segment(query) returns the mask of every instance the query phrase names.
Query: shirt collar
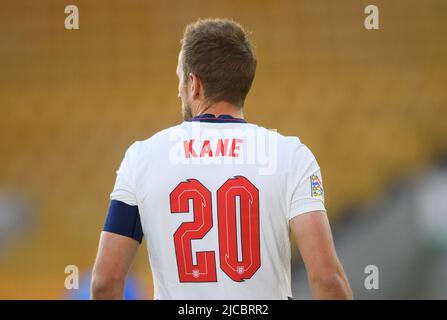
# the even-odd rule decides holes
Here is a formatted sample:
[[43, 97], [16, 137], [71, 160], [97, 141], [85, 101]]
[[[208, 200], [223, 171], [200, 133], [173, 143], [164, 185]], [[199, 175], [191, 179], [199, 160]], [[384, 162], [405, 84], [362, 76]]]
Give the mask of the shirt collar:
[[192, 118], [190, 121], [195, 122], [203, 122], [224, 123], [246, 123], [245, 119], [239, 118], [235, 118], [230, 115], [225, 115], [227, 114], [220, 115], [217, 117], [213, 114], [202, 114]]

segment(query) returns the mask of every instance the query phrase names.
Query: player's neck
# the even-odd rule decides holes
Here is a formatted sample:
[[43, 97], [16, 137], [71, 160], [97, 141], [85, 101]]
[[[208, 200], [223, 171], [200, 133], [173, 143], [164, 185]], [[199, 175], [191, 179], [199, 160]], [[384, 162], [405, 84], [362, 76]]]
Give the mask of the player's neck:
[[231, 116], [235, 118], [244, 118], [243, 112], [241, 107], [235, 105], [224, 101], [219, 101], [221, 102], [214, 103], [210, 105], [202, 107], [201, 109], [200, 106], [193, 116], [198, 116], [204, 114], [212, 114], [216, 116], [217, 117], [220, 115], [227, 115]]

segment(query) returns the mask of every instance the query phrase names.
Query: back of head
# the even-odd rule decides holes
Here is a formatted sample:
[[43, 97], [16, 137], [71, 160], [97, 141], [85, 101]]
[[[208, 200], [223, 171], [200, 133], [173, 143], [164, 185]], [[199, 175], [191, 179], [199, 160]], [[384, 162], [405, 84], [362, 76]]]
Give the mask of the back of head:
[[235, 105], [242, 107], [254, 78], [256, 67], [256, 59], [252, 45], [245, 30], [237, 23], [231, 20], [225, 19], [201, 19], [194, 23], [190, 24], [186, 27], [182, 41], [182, 61], [185, 81], [190, 73], [196, 74], [200, 79], [203, 85], [205, 93], [205, 98], [212, 103], [220, 101], [226, 101]]

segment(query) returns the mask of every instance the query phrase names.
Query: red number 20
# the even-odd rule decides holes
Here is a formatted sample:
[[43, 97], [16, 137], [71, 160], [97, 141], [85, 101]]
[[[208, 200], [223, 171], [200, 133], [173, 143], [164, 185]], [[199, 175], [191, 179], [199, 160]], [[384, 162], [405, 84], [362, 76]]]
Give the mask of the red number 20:
[[[223, 271], [233, 280], [239, 282], [251, 278], [260, 267], [259, 194], [258, 189], [247, 179], [241, 176], [237, 176], [226, 181], [217, 191], [217, 202], [220, 266]], [[215, 251], [204, 251], [196, 253], [196, 264], [193, 263], [191, 240], [202, 239], [213, 227], [211, 192], [197, 180], [189, 179], [179, 184], [170, 194], [171, 214], [189, 212], [189, 200], [193, 201], [193, 222], [183, 222], [174, 234], [174, 242], [180, 282], [217, 282]], [[237, 219], [236, 198], [239, 198], [241, 244], [241, 259], [238, 258]]]

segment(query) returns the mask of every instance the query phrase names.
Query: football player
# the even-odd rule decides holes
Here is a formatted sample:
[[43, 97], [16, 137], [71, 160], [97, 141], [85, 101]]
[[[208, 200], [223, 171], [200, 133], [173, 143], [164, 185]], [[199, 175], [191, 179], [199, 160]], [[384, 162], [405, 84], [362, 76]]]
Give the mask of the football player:
[[178, 59], [179, 96], [182, 103], [183, 122], [157, 133], [145, 141], [137, 141], [129, 147], [119, 168], [93, 271], [91, 294], [94, 299], [122, 299], [125, 279], [134, 256], [144, 236], [146, 240], [153, 279], [155, 299], [291, 299], [291, 250], [289, 229], [295, 238], [307, 271], [309, 283], [315, 299], [351, 299], [352, 295], [348, 281], [337, 257], [325, 208], [323, 183], [319, 165], [311, 151], [296, 137], [287, 137], [244, 120], [243, 105], [255, 75], [256, 59], [253, 47], [245, 30], [236, 22], [225, 19], [204, 19], [186, 26]]

